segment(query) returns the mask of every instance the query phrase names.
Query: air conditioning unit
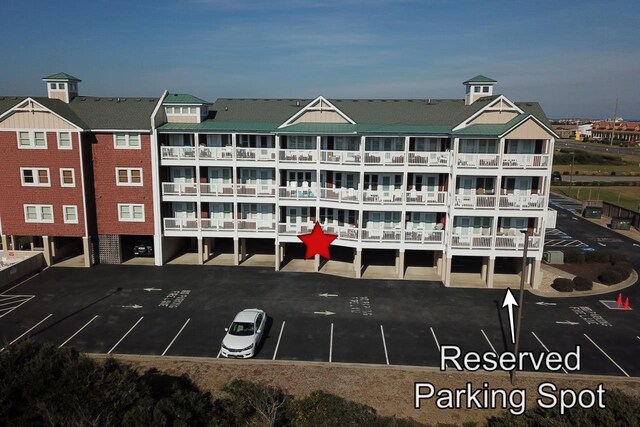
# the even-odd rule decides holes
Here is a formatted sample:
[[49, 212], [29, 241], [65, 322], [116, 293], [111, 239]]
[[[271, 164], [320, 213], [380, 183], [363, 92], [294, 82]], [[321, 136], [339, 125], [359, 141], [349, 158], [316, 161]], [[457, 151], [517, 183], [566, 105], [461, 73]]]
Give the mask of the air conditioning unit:
[[543, 260], [549, 264], [564, 264], [564, 255], [562, 251], [547, 251], [543, 253]]

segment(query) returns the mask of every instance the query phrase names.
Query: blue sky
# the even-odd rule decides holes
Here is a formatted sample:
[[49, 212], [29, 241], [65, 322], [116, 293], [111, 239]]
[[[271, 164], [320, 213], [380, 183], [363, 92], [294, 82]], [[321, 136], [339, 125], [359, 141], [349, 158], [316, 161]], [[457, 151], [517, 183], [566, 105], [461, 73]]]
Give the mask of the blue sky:
[[246, 0], [114, 1], [103, 0], [60, 2], [2, 0], [0, 11], [3, 18], [0, 28], [2, 63], [0, 67], [0, 94], [43, 95], [46, 91], [40, 77], [63, 70], [82, 79], [80, 94], [103, 96], [158, 96], [162, 91], [187, 92], [211, 101], [219, 97], [280, 97], [307, 98], [321, 95], [332, 98], [463, 98], [462, 81], [481, 73], [499, 81], [495, 91], [517, 101], [539, 101], [549, 116], [611, 117], [615, 100], [618, 96], [620, 117], [640, 119], [640, 0], [561, 1], [337, 0], [298, 1], [292, 0], [250, 1]]

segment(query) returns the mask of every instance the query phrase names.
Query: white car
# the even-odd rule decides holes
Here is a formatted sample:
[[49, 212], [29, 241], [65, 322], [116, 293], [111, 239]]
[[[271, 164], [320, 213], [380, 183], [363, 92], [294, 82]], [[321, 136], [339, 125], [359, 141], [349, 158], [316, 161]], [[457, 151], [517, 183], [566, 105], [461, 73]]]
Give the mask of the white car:
[[262, 338], [266, 326], [267, 314], [262, 310], [255, 308], [253, 309], [245, 309], [237, 314], [229, 328], [224, 328], [227, 332], [222, 342], [220, 353], [221, 356], [229, 358], [250, 358], [254, 356], [256, 349]]

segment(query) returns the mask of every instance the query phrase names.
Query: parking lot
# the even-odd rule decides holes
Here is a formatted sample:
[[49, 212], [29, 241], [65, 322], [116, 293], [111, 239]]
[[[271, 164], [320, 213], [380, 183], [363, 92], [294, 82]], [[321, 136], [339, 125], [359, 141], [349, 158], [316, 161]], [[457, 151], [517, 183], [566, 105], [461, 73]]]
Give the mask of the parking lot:
[[[498, 308], [505, 291], [484, 289], [446, 289], [440, 284], [423, 282], [356, 280], [318, 274], [274, 272], [270, 269], [197, 266], [166, 266], [161, 268], [140, 266], [98, 266], [91, 269], [51, 268], [0, 296], [0, 303], [16, 307], [0, 318], [2, 347], [28, 338], [50, 342], [58, 346], [73, 346], [84, 352], [217, 357], [225, 330], [237, 312], [245, 308], [256, 307], [266, 310], [270, 317], [265, 336], [256, 356], [261, 359], [432, 366], [439, 365], [439, 346], [458, 345], [463, 351], [502, 352], [512, 348], [506, 314]], [[598, 301], [604, 297], [549, 301], [527, 294], [523, 322], [521, 349], [537, 352], [545, 350], [566, 352], [582, 346], [582, 373], [639, 376], [640, 369], [634, 356], [640, 348], [637, 311], [611, 311]], [[586, 308], [576, 315], [576, 307]]]

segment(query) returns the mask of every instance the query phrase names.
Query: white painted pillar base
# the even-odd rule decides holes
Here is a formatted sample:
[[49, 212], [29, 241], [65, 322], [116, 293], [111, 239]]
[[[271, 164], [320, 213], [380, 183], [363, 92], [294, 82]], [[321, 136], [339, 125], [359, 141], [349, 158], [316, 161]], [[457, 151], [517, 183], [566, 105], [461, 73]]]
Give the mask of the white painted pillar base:
[[487, 282], [487, 272], [489, 260], [489, 257], [483, 257], [482, 261], [481, 274], [481, 278], [486, 284]]
[[198, 256], [198, 264], [203, 266], [204, 262], [204, 245], [203, 238], [197, 238]]
[[452, 258], [446, 258], [446, 260], [444, 264], [444, 277], [443, 282], [446, 287], [450, 287], [451, 285], [451, 274], [452, 262]]
[[9, 240], [6, 235], [3, 234], [1, 237], [2, 243], [2, 247], [4, 251], [8, 251], [10, 249], [9, 246]]
[[241, 238], [240, 240], [239, 238], [240, 248], [240, 258], [239, 262], [241, 263], [245, 261], [247, 257], [246, 244], [246, 240], [245, 238]]
[[86, 236], [82, 238], [83, 244], [83, 250], [84, 266], [88, 268], [92, 266], [91, 257], [91, 238], [90, 236]]
[[239, 254], [239, 241], [238, 239], [234, 239], [233, 241], [234, 249], [234, 265], [237, 266], [240, 264]]
[[401, 250], [398, 250], [397, 253], [396, 261], [397, 271], [397, 275], [398, 279], [403, 279], [404, 277], [405, 263], [405, 251]]
[[45, 261], [48, 267], [52, 265], [51, 243], [48, 236], [42, 236], [43, 242], [44, 251], [43, 253]]
[[488, 258], [487, 269], [486, 279], [486, 283], [489, 288], [493, 288], [494, 280], [495, 262], [495, 258]]
[[531, 285], [533, 289], [538, 289], [540, 286], [542, 279], [543, 273], [541, 270], [541, 260], [536, 259], [534, 262], [533, 267], [532, 274]]
[[362, 274], [362, 250], [357, 249], [355, 250], [354, 261], [354, 267], [355, 277], [357, 278], [361, 278]]

